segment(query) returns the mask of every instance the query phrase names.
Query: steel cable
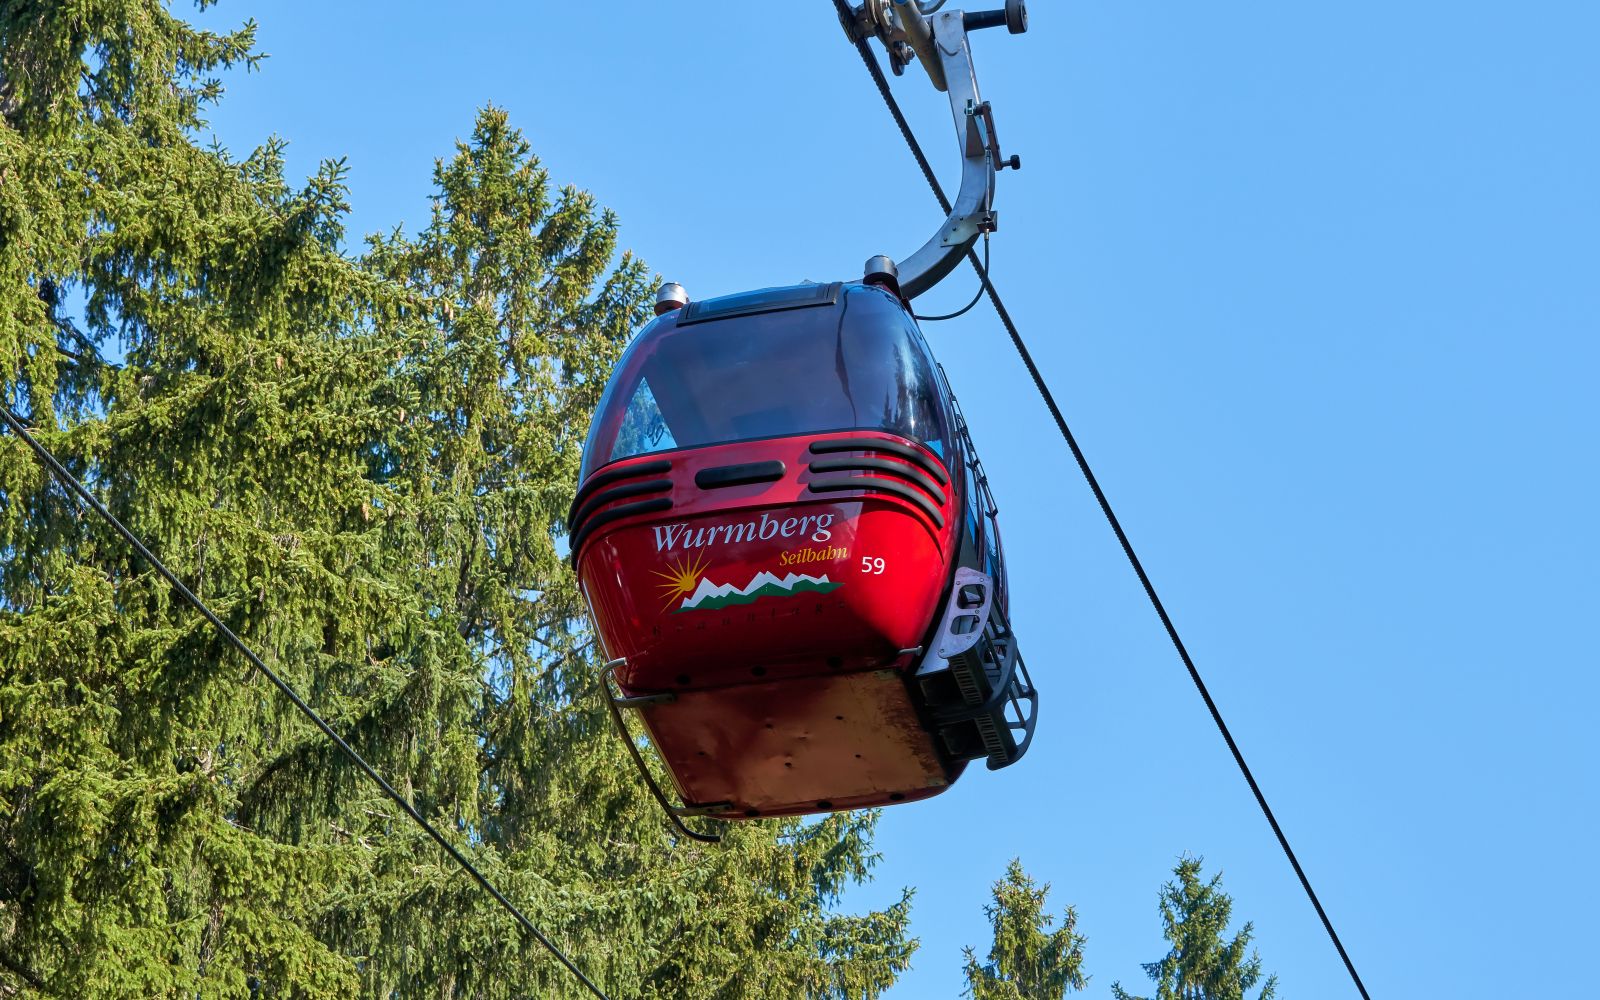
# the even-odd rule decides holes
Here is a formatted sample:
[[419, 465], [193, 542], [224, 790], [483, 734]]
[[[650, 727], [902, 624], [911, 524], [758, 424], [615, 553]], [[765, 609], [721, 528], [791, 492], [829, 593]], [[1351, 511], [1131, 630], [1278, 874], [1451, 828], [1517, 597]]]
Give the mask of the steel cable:
[[[1240, 749], [1077, 440], [993, 284], [987, 269], [971, 248], [966, 257], [977, 274], [1011, 340], [1127, 558], [1231, 754], [1363, 1000], [1371, 998], [1343, 944]], [[900, 109], [875, 56], [858, 30], [845, 0], [833, 0], [844, 26], [945, 214], [950, 212], [950, 204], [915, 136]]]
[[76, 478], [45, 446], [33, 437], [22, 422], [5, 406], [0, 404], [0, 418], [26, 444], [55, 477], [109, 525], [167, 582], [179, 597], [201, 614], [254, 668], [290, 700], [297, 710], [338, 747], [344, 756], [381, 789], [385, 796], [395, 803], [541, 945], [551, 954], [599, 1000], [608, 1000], [606, 994], [432, 824], [390, 784], [236, 634]]

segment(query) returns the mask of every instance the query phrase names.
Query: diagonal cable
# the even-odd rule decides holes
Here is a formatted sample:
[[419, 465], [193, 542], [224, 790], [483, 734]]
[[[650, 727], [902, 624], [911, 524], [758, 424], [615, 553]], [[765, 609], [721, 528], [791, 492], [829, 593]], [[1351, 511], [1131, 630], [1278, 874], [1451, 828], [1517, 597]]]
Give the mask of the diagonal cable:
[[[1363, 1000], [1371, 1000], [1367, 990], [1220, 711], [1088, 461], [1002, 301], [977, 253], [970, 248], [966, 254], [1027, 370], [1109, 524], [1238, 767]], [[946, 215], [951, 206], [896, 100], [876, 58], [857, 28], [845, 0], [833, 0], [841, 21]]]
[[366, 776], [405, 813], [516, 920], [522, 929], [551, 953], [597, 1000], [608, 1000], [605, 993], [430, 822], [390, 784], [236, 634], [88, 490], [45, 446], [34, 438], [23, 423], [5, 406], [0, 404], [0, 419], [28, 446], [51, 473], [96, 514], [110, 525], [171, 587], [182, 600], [200, 613], [249, 664], [269, 681]]

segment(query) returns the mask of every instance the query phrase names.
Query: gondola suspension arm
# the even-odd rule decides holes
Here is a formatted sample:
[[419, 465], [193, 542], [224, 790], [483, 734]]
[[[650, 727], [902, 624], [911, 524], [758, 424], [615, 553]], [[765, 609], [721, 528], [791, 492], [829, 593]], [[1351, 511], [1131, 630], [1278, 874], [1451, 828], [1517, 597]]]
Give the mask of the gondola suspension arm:
[[968, 38], [969, 31], [1002, 25], [1015, 35], [1027, 30], [1025, 0], [1007, 0], [1005, 10], [971, 13], [934, 7], [931, 14], [922, 13], [930, 5], [911, 0], [866, 0], [844, 24], [853, 41], [875, 35], [885, 46], [897, 76], [913, 58], [921, 63], [934, 87], [948, 96], [962, 162], [961, 184], [951, 209], [935, 234], [917, 251], [896, 264], [900, 292], [908, 301], [929, 290], [959, 265], [979, 237], [997, 230], [997, 214], [993, 208], [996, 173], [1007, 165], [1020, 170], [1020, 157], [1002, 158], [991, 105], [980, 96]]

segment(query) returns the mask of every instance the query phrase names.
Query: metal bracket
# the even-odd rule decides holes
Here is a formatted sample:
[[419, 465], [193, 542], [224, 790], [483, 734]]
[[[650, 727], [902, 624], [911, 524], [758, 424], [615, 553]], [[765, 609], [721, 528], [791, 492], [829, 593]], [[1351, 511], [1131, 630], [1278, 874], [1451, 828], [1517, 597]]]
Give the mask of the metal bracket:
[[[907, 51], [915, 54], [935, 88], [948, 94], [962, 160], [961, 184], [948, 215], [934, 235], [917, 251], [897, 264], [899, 290], [908, 301], [930, 289], [957, 267], [980, 235], [996, 231], [998, 219], [992, 208], [996, 173], [1004, 165], [1020, 167], [1019, 157], [1002, 163], [991, 106], [980, 97], [968, 39], [968, 28], [990, 26], [983, 16], [952, 10], [925, 15], [916, 0], [865, 0], [856, 22], [876, 34], [895, 61], [902, 62]], [[1022, 7], [1018, 0], [1011, 0], [1008, 6]]]
[[677, 700], [676, 694], [671, 692], [624, 698], [613, 698], [613, 704], [622, 709], [632, 709], [672, 703]]
[[693, 831], [683, 823], [683, 818], [716, 815], [731, 811], [732, 803], [717, 803], [674, 806], [668, 799], [650, 772], [622, 714], [622, 708], [636, 708], [670, 703], [677, 699], [671, 693], [627, 698], [613, 694], [612, 686], [617, 668], [626, 664], [626, 657], [608, 661], [601, 669], [602, 694], [615, 727], [647, 787], [676, 829], [690, 839], [705, 843], [720, 843], [721, 836]]
[[951, 591], [943, 610], [931, 652], [926, 655], [917, 671], [919, 675], [945, 669], [949, 659], [967, 652], [977, 645], [988, 625], [995, 592], [994, 582], [988, 574], [968, 567], [958, 567], [955, 572]]

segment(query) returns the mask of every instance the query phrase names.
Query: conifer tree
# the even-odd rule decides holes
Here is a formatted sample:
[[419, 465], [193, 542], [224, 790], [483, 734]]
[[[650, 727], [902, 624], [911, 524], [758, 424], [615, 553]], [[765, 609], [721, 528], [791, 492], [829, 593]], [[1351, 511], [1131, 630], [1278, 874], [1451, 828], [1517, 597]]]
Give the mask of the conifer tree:
[[[253, 26], [220, 35], [195, 29], [157, 0], [104, 0], [95, 4], [5, 3], [0, 21], [0, 398], [121, 518], [614, 996], [875, 998], [909, 964], [908, 901], [860, 916], [836, 912], [840, 892], [872, 868], [872, 814], [738, 825], [718, 849], [675, 842], [636, 779], [596, 697], [594, 654], [562, 539], [582, 442], [604, 377], [649, 304], [647, 269], [618, 246], [617, 221], [580, 190], [554, 187], [504, 113], [490, 108], [436, 173], [435, 213], [422, 233], [376, 236], [359, 260], [342, 251], [346, 191], [339, 162], [291, 185], [276, 140], [239, 161], [196, 139], [222, 90], [211, 76], [252, 62]], [[89, 997], [578, 997], [572, 982], [193, 614], [104, 526], [80, 513], [10, 437], [0, 438], [0, 988]]]
[[[1204, 882], [1202, 878], [1202, 858], [1183, 857], [1173, 871], [1177, 879], [1164, 885], [1159, 896], [1164, 934], [1172, 949], [1160, 961], [1142, 966], [1156, 988], [1155, 1000], [1243, 1000], [1258, 984], [1262, 987], [1253, 1000], [1271, 1000], [1276, 994], [1276, 976], [1270, 976], [1262, 983], [1262, 960], [1249, 948], [1254, 926], [1247, 922], [1235, 936], [1226, 936], [1232, 913], [1232, 898], [1221, 890], [1221, 873]], [[1112, 986], [1115, 1000], [1146, 1000], [1124, 991], [1119, 983]]]
[[993, 903], [984, 907], [993, 930], [993, 943], [986, 963], [979, 963], [972, 947], [965, 950], [967, 994], [977, 1000], [1061, 1000], [1068, 992], [1084, 989], [1088, 978], [1082, 973], [1084, 937], [1076, 933], [1077, 915], [1071, 906], [1062, 914], [1060, 929], [1050, 930], [1056, 919], [1045, 911], [1050, 885], [1037, 885], [1024, 870], [1019, 859], [1012, 859], [1003, 878], [993, 884]]

